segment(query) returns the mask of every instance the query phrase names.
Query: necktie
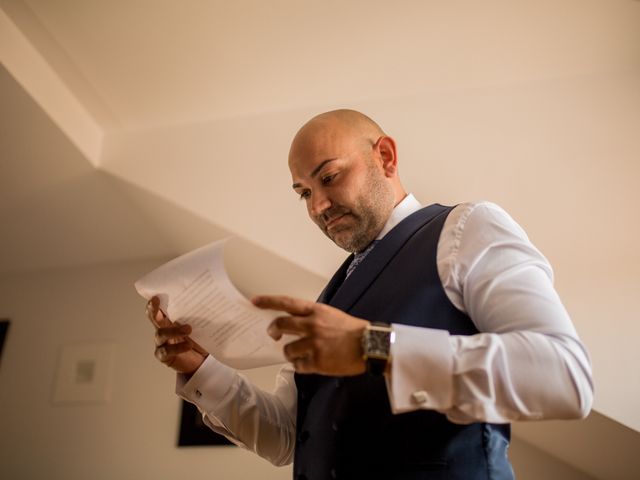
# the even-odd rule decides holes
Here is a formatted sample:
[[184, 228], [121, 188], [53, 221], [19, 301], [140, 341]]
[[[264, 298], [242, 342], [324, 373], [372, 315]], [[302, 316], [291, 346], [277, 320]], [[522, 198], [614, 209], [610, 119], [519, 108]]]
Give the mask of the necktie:
[[349, 265], [347, 269], [346, 275], [347, 279], [350, 275], [356, 268], [365, 258], [368, 255], [378, 242], [380, 240], [374, 240], [366, 249], [361, 252], [355, 254], [353, 259]]

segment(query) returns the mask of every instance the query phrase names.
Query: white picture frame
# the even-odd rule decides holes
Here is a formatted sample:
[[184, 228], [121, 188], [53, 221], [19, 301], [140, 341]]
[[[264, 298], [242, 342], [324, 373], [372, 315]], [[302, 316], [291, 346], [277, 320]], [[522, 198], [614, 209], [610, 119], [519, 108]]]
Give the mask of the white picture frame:
[[52, 402], [55, 404], [84, 403], [105, 403], [110, 401], [111, 396], [112, 373], [115, 348], [114, 343], [86, 343], [63, 346], [60, 354], [54, 385]]

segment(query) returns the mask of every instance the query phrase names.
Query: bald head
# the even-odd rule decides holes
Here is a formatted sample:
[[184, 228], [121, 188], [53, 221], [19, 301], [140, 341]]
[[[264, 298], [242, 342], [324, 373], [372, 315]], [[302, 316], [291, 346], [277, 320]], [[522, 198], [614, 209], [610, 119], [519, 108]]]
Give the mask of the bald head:
[[368, 245], [381, 230], [396, 204], [406, 195], [397, 174], [397, 158], [394, 140], [385, 134], [378, 124], [362, 113], [351, 110], [336, 110], [317, 115], [302, 126], [293, 139], [289, 155], [289, 166], [292, 176], [294, 190], [305, 201], [310, 218], [319, 226], [321, 230], [339, 246], [351, 252], [358, 252]]
[[294, 140], [307, 134], [312, 134], [325, 129], [338, 128], [352, 134], [369, 135], [375, 138], [386, 134], [379, 125], [369, 117], [358, 111], [346, 109], [340, 109], [319, 114], [311, 119], [301, 127]]
[[319, 114], [311, 119], [301, 127], [292, 141], [289, 158], [289, 163], [296, 156], [304, 152], [311, 144], [327, 142], [347, 142], [360, 148], [371, 147], [379, 137], [386, 135], [380, 126], [369, 117], [355, 110], [341, 109]]

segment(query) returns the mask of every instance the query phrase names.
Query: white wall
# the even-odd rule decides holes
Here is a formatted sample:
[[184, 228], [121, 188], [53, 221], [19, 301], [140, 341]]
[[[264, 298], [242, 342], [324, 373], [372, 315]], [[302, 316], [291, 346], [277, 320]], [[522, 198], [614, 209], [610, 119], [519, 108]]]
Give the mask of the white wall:
[[[153, 356], [152, 330], [143, 314], [144, 302], [134, 291], [132, 283], [161, 261], [155, 260], [17, 275], [0, 280], [0, 317], [10, 318], [12, 322], [0, 366], [0, 478], [16, 480], [27, 479], [69, 480], [104, 479], [176, 479], [188, 474], [191, 479], [291, 479], [290, 468], [275, 468], [265, 461], [236, 447], [176, 448], [180, 400], [173, 394], [174, 377], [170, 371], [156, 362]], [[116, 344], [112, 398], [109, 403], [93, 405], [53, 405], [51, 401], [53, 382], [59, 353], [62, 345], [89, 341], [110, 341]], [[270, 388], [275, 369], [266, 369], [251, 376], [266, 388]]]
[[548, 455], [541, 450], [514, 437], [509, 450], [509, 454], [517, 480], [594, 480], [594, 478]]

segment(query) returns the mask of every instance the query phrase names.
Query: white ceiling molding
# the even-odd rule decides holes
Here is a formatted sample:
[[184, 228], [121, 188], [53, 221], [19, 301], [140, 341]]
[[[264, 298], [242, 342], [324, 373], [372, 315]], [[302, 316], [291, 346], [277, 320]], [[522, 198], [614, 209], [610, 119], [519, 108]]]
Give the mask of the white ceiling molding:
[[91, 115], [61, 79], [2, 9], [0, 9], [0, 61], [30, 95], [55, 122], [74, 144], [94, 166], [98, 166], [101, 153], [103, 133], [100, 127]]

